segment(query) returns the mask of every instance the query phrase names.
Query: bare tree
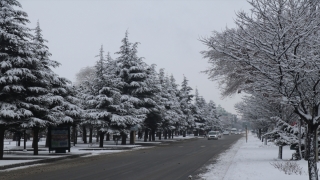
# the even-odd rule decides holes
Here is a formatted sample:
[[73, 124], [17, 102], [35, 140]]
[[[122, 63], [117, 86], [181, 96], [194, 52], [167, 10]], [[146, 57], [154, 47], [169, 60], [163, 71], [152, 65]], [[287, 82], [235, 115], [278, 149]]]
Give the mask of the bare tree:
[[95, 67], [90, 67], [89, 66], [82, 68], [76, 75], [76, 82], [74, 83], [77, 87], [78, 86], [86, 84], [83, 82], [92, 82], [95, 78]]
[[[204, 57], [209, 59], [213, 67], [207, 71], [210, 78], [219, 77], [212, 72], [221, 64], [226, 64], [232, 71], [236, 75], [230, 76], [231, 72], [222, 72], [218, 74], [224, 78], [224, 84], [229, 86], [236, 85], [238, 89], [243, 90], [248, 93], [258, 92], [262, 94], [278, 97], [281, 102], [292, 106], [300, 117], [308, 125], [307, 138], [309, 142], [308, 149], [309, 154], [308, 163], [309, 179], [318, 180], [318, 174], [316, 160], [316, 131], [320, 122], [320, 96], [320, 90], [319, 86], [320, 78], [320, 65], [319, 50], [320, 40], [319, 36], [320, 28], [320, 23], [319, 2], [308, 0], [278, 0], [274, 1], [264, 0], [249, 0], [252, 7], [250, 15], [244, 12], [237, 12], [236, 29], [227, 29], [221, 33], [215, 32], [211, 38], [203, 39], [202, 42], [209, 47], [209, 50], [203, 52]], [[237, 75], [242, 79], [237, 81]]]

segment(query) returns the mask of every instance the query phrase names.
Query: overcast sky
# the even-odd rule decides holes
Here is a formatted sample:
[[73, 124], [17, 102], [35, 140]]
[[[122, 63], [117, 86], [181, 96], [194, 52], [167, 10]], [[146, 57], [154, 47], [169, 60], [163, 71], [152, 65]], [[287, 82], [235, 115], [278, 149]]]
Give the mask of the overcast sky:
[[28, 13], [31, 28], [35, 27], [38, 20], [43, 31], [44, 38], [48, 40], [48, 46], [53, 59], [61, 63], [60, 67], [54, 70], [59, 76], [75, 81], [75, 75], [81, 68], [94, 65], [97, 60], [94, 55], [98, 55], [100, 46], [103, 45], [106, 52], [110, 52], [113, 58], [117, 57], [114, 53], [118, 51], [127, 29], [129, 33], [129, 41], [141, 43], [138, 48], [138, 55], [145, 58], [145, 62], [149, 64], [157, 64], [157, 68], [164, 68], [169, 75], [173, 74], [179, 84], [181, 83], [184, 75], [189, 79], [189, 84], [193, 89], [198, 88], [199, 92], [207, 101], [212, 100], [218, 105], [219, 104], [229, 112], [236, 113], [233, 106], [242, 99], [239, 94], [222, 100], [217, 83], [208, 80], [207, 75], [200, 73], [209, 66], [206, 59], [202, 58], [200, 51], [208, 49], [198, 40], [202, 37], [209, 37], [214, 30], [221, 31], [228, 27], [234, 27], [235, 12], [242, 10], [249, 12], [250, 5], [245, 0], [20, 0], [24, 11]]

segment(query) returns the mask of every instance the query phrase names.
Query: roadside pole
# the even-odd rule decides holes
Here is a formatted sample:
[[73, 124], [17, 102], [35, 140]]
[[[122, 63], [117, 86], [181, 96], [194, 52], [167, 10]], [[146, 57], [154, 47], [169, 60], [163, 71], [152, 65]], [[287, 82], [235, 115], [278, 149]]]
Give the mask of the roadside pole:
[[246, 126], [246, 144], [248, 139], [248, 135], [247, 124]]
[[318, 155], [319, 151], [318, 144], [318, 127], [316, 130], [316, 161], [317, 163], [319, 159]]

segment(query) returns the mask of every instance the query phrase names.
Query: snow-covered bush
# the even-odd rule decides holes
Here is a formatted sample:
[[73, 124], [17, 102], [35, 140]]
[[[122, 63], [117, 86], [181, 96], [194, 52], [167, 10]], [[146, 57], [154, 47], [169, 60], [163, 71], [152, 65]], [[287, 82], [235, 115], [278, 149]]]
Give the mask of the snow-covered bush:
[[303, 171], [301, 166], [295, 162], [288, 161], [284, 163], [278, 162], [270, 163], [271, 165], [277, 169], [279, 169], [279, 170], [284, 172], [284, 173], [289, 175], [293, 174], [302, 175]]

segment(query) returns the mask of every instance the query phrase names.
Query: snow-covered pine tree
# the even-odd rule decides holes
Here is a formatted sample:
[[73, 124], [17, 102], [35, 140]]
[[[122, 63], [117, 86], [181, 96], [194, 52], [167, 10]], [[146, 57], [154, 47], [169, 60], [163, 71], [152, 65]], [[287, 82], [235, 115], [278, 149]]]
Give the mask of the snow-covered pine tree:
[[195, 125], [194, 129], [195, 135], [197, 135], [202, 131], [204, 130], [205, 123], [207, 120], [207, 118], [205, 112], [207, 105], [206, 101], [205, 100], [202, 96], [200, 96], [197, 87], [195, 90], [195, 95], [194, 104], [192, 109], [192, 113], [194, 118]]
[[117, 53], [120, 56], [115, 60], [118, 66], [118, 70], [116, 74], [122, 79], [123, 85], [121, 91], [121, 104], [123, 104], [126, 111], [123, 115], [127, 115], [125, 119], [126, 121], [123, 125], [121, 132], [122, 136], [122, 144], [126, 144], [126, 139], [127, 133], [132, 126], [140, 124], [145, 120], [146, 116], [150, 111], [144, 106], [147, 104], [156, 104], [153, 100], [148, 97], [152, 90], [147, 85], [146, 80], [148, 77], [147, 70], [147, 66], [142, 59], [137, 56], [137, 47], [138, 43], [133, 44], [129, 42], [128, 37], [128, 32], [126, 32], [124, 37], [122, 41], [122, 45]]
[[[283, 146], [291, 145], [294, 144], [298, 144], [299, 138], [299, 130], [297, 125], [291, 125], [279, 117], [271, 117], [272, 120], [276, 122], [276, 127], [271, 131], [263, 135], [264, 136], [268, 136], [272, 139], [273, 139], [275, 144], [279, 147], [278, 155], [278, 159], [282, 159], [283, 150]], [[302, 132], [306, 132], [305, 131], [303, 127]], [[304, 135], [305, 134], [301, 135], [304, 136]]]
[[158, 73], [160, 88], [160, 103], [162, 106], [161, 112], [162, 120], [159, 126], [159, 139], [161, 139], [162, 132], [164, 132], [164, 138], [167, 138], [167, 133], [168, 131], [172, 131], [173, 129], [172, 127], [176, 124], [171, 122], [175, 120], [174, 114], [175, 112], [172, 108], [172, 102], [171, 95], [169, 91], [169, 88], [170, 84], [169, 80], [165, 75], [164, 69], [162, 68], [161, 68]]
[[99, 59], [96, 63], [95, 67], [96, 71], [96, 76], [94, 82], [94, 89], [96, 90], [95, 97], [94, 96], [95, 103], [94, 107], [96, 108], [96, 112], [95, 117], [97, 122], [98, 121], [99, 122], [97, 128], [99, 135], [99, 147], [103, 147], [103, 142], [105, 133], [107, 132], [110, 127], [109, 124], [110, 117], [111, 115], [108, 110], [108, 106], [112, 104], [113, 100], [112, 95], [113, 94], [110, 87], [111, 85], [106, 81], [108, 80], [107, 73], [107, 61], [104, 56], [104, 53], [103, 46], [101, 46], [99, 55], [96, 55]]
[[110, 86], [108, 83], [107, 68], [107, 62], [104, 56], [103, 46], [101, 46], [99, 53], [96, 57], [100, 59], [96, 62], [95, 69], [95, 74], [94, 78], [92, 82], [85, 82], [85, 87], [82, 92], [84, 102], [86, 109], [86, 118], [91, 125], [96, 128], [99, 134], [100, 143], [99, 144], [100, 147], [103, 147], [103, 141], [105, 132], [107, 132], [110, 127], [110, 118], [111, 114], [109, 113], [108, 108], [113, 102], [112, 93]]
[[130, 110], [131, 104], [121, 100], [122, 94], [121, 96], [121, 91], [123, 87], [124, 83], [119, 75], [117, 74], [120, 70], [116, 60], [113, 60], [110, 55], [110, 53], [108, 53], [106, 57], [106, 68], [104, 76], [105, 76], [105, 86], [101, 91], [101, 93], [107, 93], [111, 96], [113, 100], [112, 102], [113, 103], [108, 106], [108, 110], [110, 114], [110, 127], [117, 132], [117, 131], [122, 132], [127, 125], [127, 121], [132, 118], [131, 117], [130, 113], [126, 110]]
[[191, 103], [192, 101], [193, 95], [191, 94], [192, 88], [188, 85], [188, 81], [186, 77], [184, 75], [183, 79], [179, 93], [180, 106], [182, 111], [184, 115], [184, 120], [183, 124], [180, 124], [183, 131], [183, 135], [185, 138], [186, 134], [186, 130], [187, 131], [191, 129], [196, 125], [194, 125], [193, 108], [193, 104]]
[[84, 113], [82, 117], [81, 124], [80, 124], [83, 128], [84, 131], [86, 131], [86, 128], [89, 128], [89, 143], [92, 143], [93, 127], [94, 124], [89, 117], [87, 113], [87, 105], [88, 105], [85, 99], [87, 95], [93, 93], [93, 83], [96, 75], [94, 67], [88, 67], [90, 66], [83, 68], [76, 74], [76, 80], [75, 85], [78, 96], [77, 97], [81, 100], [80, 103]]
[[214, 128], [215, 127], [220, 130], [224, 129], [221, 121], [218, 116], [215, 103], [211, 100], [206, 104], [206, 106], [204, 112], [206, 119], [205, 124], [205, 128], [206, 130], [210, 130]]
[[147, 88], [144, 88], [142, 92], [137, 94], [139, 98], [143, 99], [143, 103], [142, 107], [144, 107], [148, 109], [149, 113], [147, 113], [147, 116], [143, 123], [143, 124], [145, 128], [150, 130], [150, 133], [149, 140], [155, 141], [155, 134], [159, 127], [163, 119], [162, 114], [164, 110], [164, 105], [162, 104], [161, 97], [161, 87], [159, 77], [157, 72], [156, 71], [156, 65], [152, 64], [151, 66], [147, 66], [147, 77], [145, 81], [146, 85]]
[[[52, 95], [52, 88], [54, 83], [60, 86], [66, 84], [67, 80], [57, 77], [50, 68], [58, 66], [60, 64], [47, 58], [51, 55], [48, 51], [47, 47], [43, 44], [44, 40], [39, 36], [40, 28], [36, 31], [36, 36], [31, 35], [29, 28], [24, 25], [29, 22], [25, 12], [18, 10], [21, 6], [19, 2], [14, 0], [1, 0], [0, 3], [1, 20], [0, 25], [0, 35], [1, 39], [0, 54], [1, 73], [0, 84], [1, 108], [0, 113], [1, 119], [0, 132], [0, 141], [3, 142], [3, 131], [5, 126], [16, 125], [22, 125], [25, 127], [33, 127], [35, 142], [37, 140], [39, 128], [51, 124], [55, 124], [57, 120], [57, 115], [63, 114], [63, 110], [51, 108], [55, 101], [63, 102], [63, 97]], [[34, 154], [38, 154], [37, 145], [34, 149]], [[0, 149], [0, 159], [3, 157], [3, 151]], [[0, 143], [0, 148], [3, 149], [3, 143]], [[72, 121], [71, 117], [66, 119]], [[51, 110], [57, 110], [54, 112]]]
[[56, 125], [60, 124], [73, 123], [73, 118], [80, 118], [81, 110], [75, 103], [75, 98], [72, 94], [72, 87], [70, 81], [55, 74], [50, 68], [54, 68], [60, 65], [58, 62], [48, 59], [51, 55], [47, 46], [43, 43], [47, 42], [42, 36], [41, 29], [38, 21], [35, 31], [35, 35], [33, 38], [33, 47], [34, 57], [39, 60], [40, 65], [35, 66], [35, 69], [32, 70], [36, 78], [32, 79], [28, 79], [28, 85], [30, 86], [25, 93], [28, 95], [25, 102], [26, 109], [29, 109], [33, 113], [33, 117], [25, 119], [21, 126], [25, 128], [32, 128], [34, 132], [34, 140], [33, 144], [34, 148], [34, 154], [38, 155], [38, 143], [37, 136], [39, 128], [43, 128], [49, 125]]
[[176, 132], [176, 133], [180, 133], [180, 132], [182, 129], [182, 124], [184, 124], [185, 118], [184, 114], [182, 111], [179, 97], [179, 93], [178, 84], [176, 84], [176, 81], [173, 75], [171, 73], [170, 77], [166, 77], [167, 87], [168, 87], [168, 91], [170, 94], [170, 96], [168, 104], [170, 105], [170, 109], [174, 110], [172, 111], [171, 112], [169, 118], [172, 117], [170, 124], [174, 124]]
[[1, 19], [0, 24], [0, 71], [0, 109], [0, 118], [1, 116], [0, 125], [0, 159], [3, 159], [3, 141], [5, 129], [9, 126], [21, 124], [23, 120], [33, 115], [32, 112], [20, 106], [21, 101], [25, 99], [24, 93], [22, 93], [25, 89], [23, 82], [26, 74], [32, 77], [32, 75], [27, 67], [32, 64], [33, 61], [38, 62], [33, 57], [30, 40], [33, 39], [29, 29], [24, 25], [30, 21], [27, 18], [27, 14], [17, 9], [22, 7], [18, 1], [6, 0], [0, 0], [0, 6]]

